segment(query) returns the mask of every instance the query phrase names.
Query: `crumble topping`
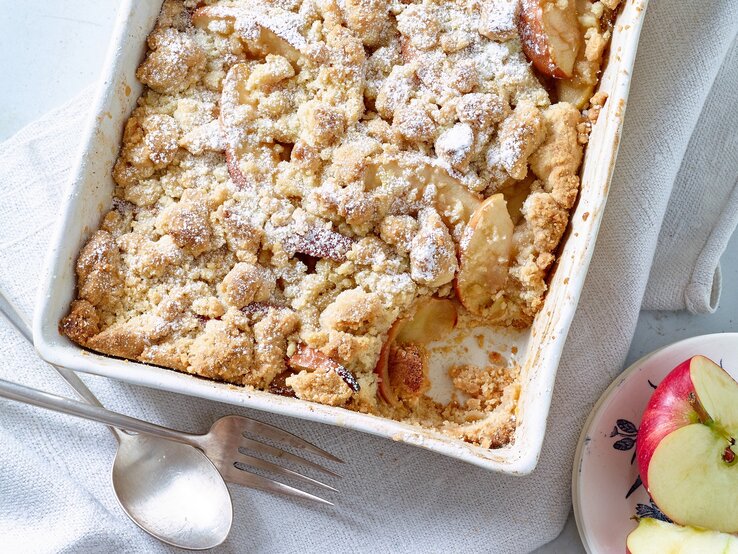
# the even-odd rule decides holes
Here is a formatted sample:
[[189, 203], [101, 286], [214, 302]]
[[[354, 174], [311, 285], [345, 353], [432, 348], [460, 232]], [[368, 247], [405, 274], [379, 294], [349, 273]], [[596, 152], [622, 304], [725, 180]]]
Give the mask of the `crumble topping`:
[[[487, 447], [499, 447], [513, 440], [520, 371], [513, 360], [488, 367], [454, 366], [448, 373], [458, 395], [445, 406], [429, 398], [427, 335], [433, 336], [434, 318], [416, 321], [428, 299], [444, 299], [440, 313], [455, 326], [457, 311], [463, 321], [525, 328], [541, 308], [547, 288], [546, 279], [578, 192], [583, 143], [605, 97], [597, 96], [587, 117], [569, 102], [553, 103], [523, 53], [517, 29], [519, 2], [512, 0], [219, 0], [167, 0], [147, 42], [149, 50], [136, 75], [146, 87], [124, 128], [122, 146], [112, 174], [116, 184], [113, 205], [77, 259], [77, 296], [59, 327], [69, 338], [92, 350], [298, 398], [414, 422]], [[594, 83], [609, 33], [600, 22], [616, 2], [588, 2], [580, 17], [584, 43], [575, 76], [586, 87]], [[484, 259], [485, 251], [470, 251], [470, 236], [483, 230], [489, 247], [506, 252], [492, 261], [500, 285], [492, 290], [477, 282], [470, 300], [456, 278], [466, 256]], [[496, 220], [479, 216], [490, 200], [507, 208]]]

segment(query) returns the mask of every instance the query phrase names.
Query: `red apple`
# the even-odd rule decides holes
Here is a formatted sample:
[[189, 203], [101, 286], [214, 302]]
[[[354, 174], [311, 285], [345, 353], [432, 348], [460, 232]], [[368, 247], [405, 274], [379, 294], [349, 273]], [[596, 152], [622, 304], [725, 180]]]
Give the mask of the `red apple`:
[[729, 533], [738, 532], [738, 465], [736, 465], [735, 438], [738, 434], [738, 383], [718, 365], [703, 356], [694, 356], [673, 369], [655, 390], [644, 412], [637, 439], [637, 455], [640, 473], [643, 482], [655, 502], [668, 517], [677, 523], [707, 528]]
[[570, 78], [573, 74], [575, 63], [582, 39], [574, 0], [522, 0], [520, 14], [518, 21], [518, 29], [523, 50], [528, 58], [541, 73], [559, 79]]
[[732, 535], [715, 531], [690, 527], [685, 527], [650, 518], [639, 519], [638, 527], [629, 534], [626, 542], [627, 554], [634, 554], [738, 554], [738, 538]]

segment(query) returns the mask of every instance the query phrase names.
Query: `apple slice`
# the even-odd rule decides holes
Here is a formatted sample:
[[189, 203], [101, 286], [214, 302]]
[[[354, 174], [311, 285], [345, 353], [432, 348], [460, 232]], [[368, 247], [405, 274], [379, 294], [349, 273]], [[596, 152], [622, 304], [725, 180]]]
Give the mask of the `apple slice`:
[[573, 75], [574, 66], [582, 39], [579, 27], [574, 0], [522, 0], [518, 28], [523, 51], [539, 72], [555, 78], [566, 79]]
[[405, 319], [397, 319], [390, 328], [386, 339], [381, 348], [377, 364], [374, 370], [378, 377], [378, 389], [380, 397], [388, 404], [395, 407], [400, 405], [400, 401], [392, 387], [390, 372], [390, 363], [391, 351], [395, 343], [396, 338], [401, 329], [404, 324]]
[[422, 188], [433, 186], [436, 190], [434, 205], [447, 226], [452, 229], [459, 224], [467, 224], [474, 211], [478, 208], [482, 201], [481, 196], [469, 190], [464, 184], [454, 177], [445, 169], [431, 163], [427, 163], [422, 166], [420, 170], [416, 170], [415, 177]]
[[702, 527], [729, 533], [738, 533], [738, 467], [736, 455], [735, 439], [738, 435], [738, 383], [718, 365], [703, 356], [696, 356], [684, 362], [671, 371], [654, 392], [644, 412], [637, 439], [637, 457], [642, 481], [658, 506], [668, 517], [677, 523]]
[[457, 321], [457, 311], [453, 301], [446, 299], [431, 298], [420, 301], [411, 318], [405, 320], [397, 335], [397, 342], [402, 344], [409, 343], [424, 344], [439, 340], [447, 335], [455, 328]]
[[397, 319], [388, 332], [387, 338], [381, 349], [375, 372], [379, 377], [379, 394], [389, 405], [398, 406], [401, 402], [400, 398], [416, 397], [426, 390], [429, 384], [426, 377], [427, 369], [422, 346], [446, 336], [456, 327], [457, 313], [454, 303], [449, 299], [429, 298], [417, 302], [410, 316]]
[[711, 530], [680, 526], [651, 518], [644, 518], [639, 520], [638, 527], [627, 536], [626, 545], [628, 554], [738, 554], [738, 538], [732, 535]]
[[460, 183], [453, 181], [449, 178], [448, 180], [443, 179], [439, 179], [434, 182], [437, 188], [437, 192], [434, 204], [437, 211], [449, 229], [453, 229], [456, 225], [468, 223], [472, 215], [479, 207], [483, 203], [478, 195], [472, 192]]
[[249, 182], [239, 168], [238, 152], [239, 146], [243, 140], [237, 115], [239, 105], [243, 104], [247, 96], [245, 87], [249, 73], [249, 67], [243, 63], [237, 63], [230, 68], [224, 79], [220, 102], [220, 115], [219, 119], [225, 142], [225, 156], [227, 170], [234, 184], [241, 190], [251, 188]]
[[596, 83], [588, 83], [575, 75], [572, 79], [556, 81], [556, 88], [559, 102], [568, 102], [580, 110], [584, 109], [592, 96], [594, 92], [594, 87]]
[[522, 208], [525, 201], [530, 194], [532, 185], [535, 180], [535, 176], [532, 172], [528, 172], [528, 174], [524, 180], [519, 181], [515, 181], [510, 185], [501, 191], [506, 201], [508, 212], [515, 226], [523, 219]]
[[244, 190], [250, 188], [250, 184], [249, 182], [239, 168], [238, 160], [233, 152], [233, 148], [227, 144], [225, 148], [225, 159], [228, 172], [235, 186], [240, 190]]
[[503, 287], [507, 279], [512, 246], [513, 223], [506, 206], [506, 202], [502, 194], [495, 194], [486, 199], [474, 213], [460, 243], [459, 268], [455, 282], [455, 290], [460, 301], [472, 314], [481, 315], [494, 304], [497, 292]]
[[270, 393], [287, 397], [296, 398], [295, 391], [291, 387], [286, 384], [286, 379], [294, 374], [289, 370], [285, 370], [279, 374], [272, 380], [267, 389]]
[[411, 187], [423, 194], [427, 187], [431, 186], [435, 188], [434, 206], [445, 223], [450, 230], [467, 224], [472, 214], [482, 204], [482, 199], [480, 195], [471, 191], [457, 179], [451, 176], [446, 169], [430, 163], [419, 163], [420, 167], [414, 166], [408, 167], [393, 160], [382, 164], [372, 163], [368, 164], [364, 174], [364, 181], [366, 190], [373, 190], [392, 179], [400, 179], [408, 181]]
[[[308, 43], [299, 30], [306, 25], [306, 20], [302, 15], [284, 9], [280, 7], [261, 2], [243, 2], [241, 6], [225, 5], [202, 6], [196, 9], [192, 16], [192, 22], [195, 27], [207, 29], [216, 21], [229, 23], [244, 38], [251, 40], [261, 40], [270, 47], [271, 53], [278, 53], [293, 60], [298, 59], [298, 52], [306, 52]], [[268, 30], [268, 35], [262, 34], [262, 29]]]
[[354, 392], [360, 391], [360, 386], [354, 375], [345, 367], [318, 350], [302, 344], [299, 344], [296, 351], [289, 359], [287, 364], [294, 369], [312, 371], [319, 369], [335, 371]]

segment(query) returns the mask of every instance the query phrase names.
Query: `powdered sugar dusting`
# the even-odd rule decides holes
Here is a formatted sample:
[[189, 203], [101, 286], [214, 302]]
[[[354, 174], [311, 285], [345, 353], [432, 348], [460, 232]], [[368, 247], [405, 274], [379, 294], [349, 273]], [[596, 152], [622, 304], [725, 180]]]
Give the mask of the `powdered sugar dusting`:
[[[377, 358], [397, 317], [412, 317], [416, 306], [430, 297], [456, 298], [452, 281], [458, 277], [458, 251], [469, 240], [464, 231], [493, 187], [513, 186], [550, 127], [547, 96], [521, 52], [515, 28], [517, 0], [427, 0], [407, 2], [376, 0], [213, 0], [206, 2], [171, 0], [149, 38], [150, 49], [137, 75], [147, 88], [126, 126], [121, 154], [114, 170], [116, 193], [130, 205], [118, 202], [77, 262], [78, 296], [62, 328], [72, 339], [92, 349], [262, 390], [279, 390], [302, 399], [387, 415], [374, 396]], [[525, 235], [511, 267], [499, 256], [497, 266], [507, 279], [501, 324], [528, 324], [545, 294], [545, 260], [554, 258]], [[400, 417], [438, 427], [479, 417], [480, 404], [440, 407], [411, 397]], [[566, 208], [546, 200], [538, 186], [520, 214], [536, 239], [554, 222], [564, 221]], [[286, 366], [301, 345], [308, 345], [333, 362], [330, 371]], [[348, 298], [341, 317], [335, 316], [339, 298]], [[576, 197], [576, 190], [565, 190], [556, 200]], [[558, 239], [554, 230], [545, 235], [554, 249]], [[577, 112], [558, 115], [577, 121]]]
[[238, 6], [210, 6], [199, 9], [195, 17], [210, 18], [215, 20], [222, 19], [234, 19], [234, 27], [246, 40], [255, 40], [259, 38], [261, 27], [268, 29], [292, 46], [302, 52], [306, 52], [308, 44], [301, 31], [306, 22], [302, 16], [279, 7], [259, 2], [248, 1]]
[[482, 14], [479, 31], [483, 35], [490, 39], [503, 40], [508, 40], [512, 38], [516, 35], [517, 17], [520, 7], [520, 0], [486, 0], [482, 5]]
[[437, 154], [453, 166], [457, 166], [463, 163], [470, 151], [473, 144], [474, 137], [472, 129], [467, 123], [458, 123], [438, 137], [435, 144]]
[[225, 138], [220, 124], [218, 120], [212, 120], [211, 122], [196, 127], [182, 137], [179, 141], [179, 145], [185, 148], [194, 155], [201, 154], [207, 150], [222, 152], [225, 148]]
[[288, 251], [301, 253], [322, 259], [327, 258], [338, 262], [342, 262], [346, 260], [346, 254], [350, 250], [353, 243], [352, 239], [329, 229], [318, 227], [313, 227], [303, 234], [294, 234], [287, 237], [284, 242], [284, 246]]

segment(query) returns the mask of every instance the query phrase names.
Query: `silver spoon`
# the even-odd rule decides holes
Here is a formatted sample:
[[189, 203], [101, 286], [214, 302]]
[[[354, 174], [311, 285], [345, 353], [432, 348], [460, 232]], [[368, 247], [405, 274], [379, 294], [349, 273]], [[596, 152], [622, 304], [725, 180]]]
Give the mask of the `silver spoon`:
[[[67, 399], [1, 380], [2, 396], [74, 415], [107, 423], [119, 445], [112, 469], [113, 487], [120, 505], [132, 521], [149, 534], [170, 545], [192, 550], [204, 550], [221, 544], [229, 534], [233, 518], [232, 500], [224, 481], [217, 469], [202, 451], [180, 442], [145, 434], [131, 434], [121, 431], [114, 426], [136, 430], [136, 419], [105, 410], [95, 396], [76, 374], [68, 369], [53, 366], [89, 405]], [[29, 342], [33, 343], [30, 327], [15, 308], [0, 293], [0, 311]]]

